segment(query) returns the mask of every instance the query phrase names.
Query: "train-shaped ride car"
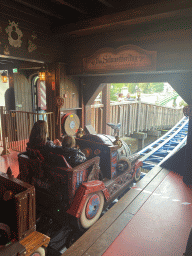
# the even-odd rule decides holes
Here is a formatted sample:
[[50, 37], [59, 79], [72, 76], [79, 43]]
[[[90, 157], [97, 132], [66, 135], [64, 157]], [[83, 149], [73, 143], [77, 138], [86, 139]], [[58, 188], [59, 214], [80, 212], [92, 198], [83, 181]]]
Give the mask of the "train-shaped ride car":
[[[82, 232], [91, 227], [99, 218], [103, 210], [121, 194], [127, 189], [131, 182], [140, 180], [142, 162], [138, 159], [141, 157], [137, 154], [131, 155], [130, 149], [126, 143], [114, 137], [105, 135], [96, 135], [88, 134], [76, 139], [76, 145], [86, 154], [87, 161], [73, 168], [67, 162], [64, 156], [57, 155], [60, 166], [56, 166], [56, 163], [51, 164], [44, 161], [43, 157], [38, 150], [28, 150], [18, 155], [20, 173], [19, 178], [24, 181], [34, 185], [36, 190], [37, 214], [37, 220], [42, 228], [40, 231], [52, 237], [48, 230], [50, 221], [56, 228], [55, 220], [61, 226], [66, 227], [66, 222], [68, 227], [64, 232], [71, 237], [68, 233], [74, 233], [78, 228]], [[70, 239], [66, 238], [66, 246], [68, 247], [71, 243]], [[43, 220], [47, 217], [47, 221]]]

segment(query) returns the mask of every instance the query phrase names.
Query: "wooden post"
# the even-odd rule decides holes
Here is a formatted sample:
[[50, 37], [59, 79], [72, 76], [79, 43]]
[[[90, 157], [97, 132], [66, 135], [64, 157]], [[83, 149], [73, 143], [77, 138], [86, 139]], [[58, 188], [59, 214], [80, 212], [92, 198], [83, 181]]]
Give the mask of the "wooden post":
[[3, 150], [1, 154], [1, 155], [5, 155], [9, 153], [9, 151], [7, 149], [6, 137], [4, 136], [6, 136], [5, 131], [6, 127], [4, 126], [6, 125], [5, 122], [5, 117], [3, 109], [3, 106], [0, 107], [1, 121], [2, 136], [3, 138]]
[[80, 98], [79, 96], [80, 100], [80, 105], [82, 109], [81, 114], [81, 126], [84, 130], [85, 126], [85, 107], [84, 103], [83, 90], [83, 84], [81, 79], [80, 82]]
[[188, 132], [187, 139], [187, 143], [185, 151], [185, 158], [184, 162], [185, 166], [184, 171], [185, 169], [185, 173], [183, 177], [183, 181], [188, 185], [191, 185], [192, 187], [192, 105], [184, 107], [183, 111], [184, 115], [189, 117]]
[[9, 87], [13, 87], [14, 89], [14, 83], [13, 72], [12, 68], [8, 68], [8, 72], [9, 82]]
[[85, 105], [85, 123], [86, 125], [90, 125], [91, 123], [91, 105]]
[[106, 84], [102, 91], [102, 104], [104, 105], [103, 110], [103, 124], [102, 133], [104, 134], [108, 134], [109, 136], [110, 132], [110, 127], [106, 125], [108, 124], [106, 123], [110, 123], [110, 89], [111, 85], [110, 84]]
[[137, 122], [136, 126], [137, 125], [136, 130], [138, 133], [140, 129], [140, 125], [141, 111], [141, 101], [139, 100], [137, 104]]

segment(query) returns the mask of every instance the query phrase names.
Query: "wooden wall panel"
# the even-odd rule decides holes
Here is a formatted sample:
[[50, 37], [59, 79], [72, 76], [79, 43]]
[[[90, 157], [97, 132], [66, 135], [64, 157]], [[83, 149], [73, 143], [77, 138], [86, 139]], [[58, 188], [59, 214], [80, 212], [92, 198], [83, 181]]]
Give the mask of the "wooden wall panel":
[[[61, 46], [61, 42], [53, 39], [50, 29], [49, 29], [51, 22], [42, 18], [37, 19], [34, 14], [33, 22], [30, 15], [26, 15], [18, 10], [9, 9], [8, 7], [5, 8], [1, 3], [2, 0], [0, 0], [0, 4], [2, 8], [0, 10], [0, 55], [10, 57], [19, 58], [36, 61], [42, 62], [46, 62], [50, 63], [53, 62], [58, 61], [64, 58], [65, 47]], [[21, 41], [21, 45], [15, 47], [10, 44], [8, 33], [6, 32], [6, 28], [10, 25], [10, 21], [12, 25], [14, 21], [17, 27], [22, 33]], [[34, 48], [28, 47], [32, 44]]]
[[13, 76], [14, 83], [15, 97], [16, 110], [32, 112], [32, 100], [31, 85], [29, 81], [24, 75], [19, 73], [15, 73]]
[[79, 101], [79, 82], [78, 78], [74, 78], [66, 74], [66, 65], [61, 63], [60, 64], [60, 96], [64, 98], [64, 104], [62, 108], [60, 109], [63, 111], [66, 109], [74, 109], [81, 108]]
[[83, 73], [83, 58], [87, 58], [91, 56], [99, 50], [107, 47], [116, 49], [122, 46], [131, 45], [138, 46], [145, 50], [157, 52], [157, 62], [156, 69], [157, 71], [178, 70], [187, 70], [192, 69], [192, 52], [191, 48], [192, 40], [191, 33], [192, 25], [192, 17], [178, 17], [179, 18], [161, 20], [154, 22], [146, 22], [144, 25], [141, 21], [141, 24], [125, 26], [121, 25], [119, 29], [106, 31], [102, 33], [78, 37], [78, 41], [73, 39], [75, 43], [71, 45], [67, 52], [70, 64], [68, 70], [69, 73], [74, 71], [77, 75]]

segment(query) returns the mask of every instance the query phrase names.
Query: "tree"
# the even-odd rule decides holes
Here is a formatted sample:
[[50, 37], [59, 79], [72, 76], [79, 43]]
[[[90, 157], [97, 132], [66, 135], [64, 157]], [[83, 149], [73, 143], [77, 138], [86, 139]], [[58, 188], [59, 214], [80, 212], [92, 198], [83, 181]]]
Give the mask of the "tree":
[[140, 89], [142, 93], [146, 93], [151, 94], [158, 92], [162, 92], [164, 89], [164, 84], [163, 82], [161, 83], [117, 83], [111, 84], [111, 90], [110, 97], [111, 101], [117, 101], [118, 99], [118, 95], [121, 91], [123, 87], [127, 87], [130, 94], [134, 94], [136, 91], [136, 86]]
[[132, 94], [136, 92], [135, 88], [137, 84], [135, 83], [130, 83], [126, 84], [130, 93]]
[[110, 100], [113, 101], [117, 101], [118, 99], [118, 95], [121, 91], [121, 89], [126, 85], [123, 83], [114, 83], [116, 84], [111, 84], [110, 96]]
[[141, 89], [141, 92], [146, 93], [152, 93], [152, 89], [149, 83], [139, 83], [138, 87]]
[[164, 89], [164, 83], [163, 82], [161, 83], [150, 83], [150, 85], [153, 93], [154, 92], [162, 92]]

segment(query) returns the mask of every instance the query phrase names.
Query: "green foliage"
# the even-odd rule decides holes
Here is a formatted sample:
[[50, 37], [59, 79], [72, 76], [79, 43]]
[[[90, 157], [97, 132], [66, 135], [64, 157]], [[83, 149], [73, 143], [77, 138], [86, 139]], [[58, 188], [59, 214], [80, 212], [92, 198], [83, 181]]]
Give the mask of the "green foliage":
[[152, 87], [152, 92], [162, 92], [164, 89], [164, 83], [150, 83], [151, 89]]
[[127, 85], [129, 93], [131, 93], [131, 94], [136, 92], [135, 88], [137, 84], [133, 83], [128, 83]]
[[148, 93], [146, 94], [152, 93], [152, 89], [149, 83], [139, 83], [138, 86], [141, 90], [142, 93]]
[[183, 99], [179, 104], [179, 107], [183, 107], [182, 106], [184, 107], [188, 105]]
[[112, 101], [118, 101], [118, 95], [121, 91], [121, 89], [126, 85], [122, 83], [117, 83], [115, 84], [111, 84], [110, 99]]
[[111, 101], [117, 101], [118, 99], [118, 95], [123, 87], [127, 87], [130, 94], [132, 94], [136, 93], [136, 88], [135, 90], [136, 85], [140, 89], [142, 93], [152, 94], [158, 92], [162, 92], [164, 88], [164, 83], [113, 83], [115, 84], [111, 84], [111, 90], [110, 97]]
[[164, 90], [164, 83], [139, 83], [138, 86], [141, 90], [144, 93], [148, 93], [146, 94], [161, 92]]

